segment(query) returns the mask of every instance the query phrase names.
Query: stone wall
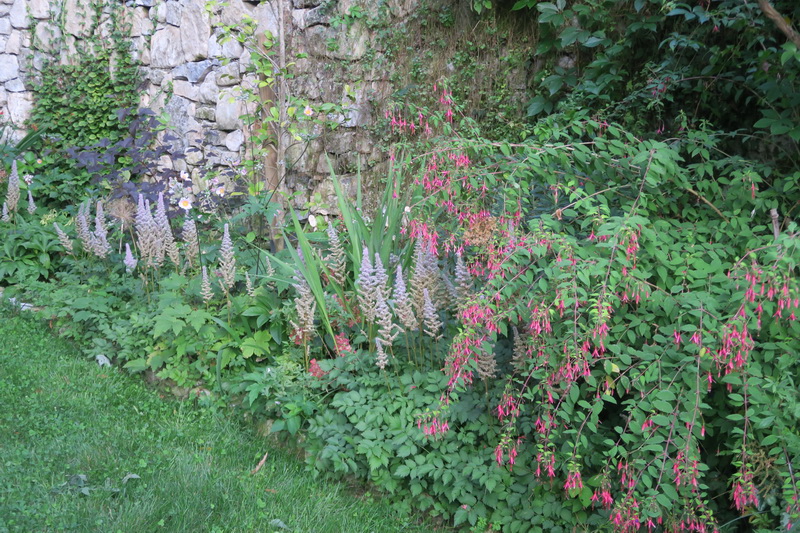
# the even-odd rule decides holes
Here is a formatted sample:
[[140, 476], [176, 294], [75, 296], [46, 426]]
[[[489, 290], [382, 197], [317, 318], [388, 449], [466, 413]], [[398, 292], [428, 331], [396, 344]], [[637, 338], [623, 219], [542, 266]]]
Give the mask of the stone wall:
[[[222, 43], [222, 27], [240, 25], [246, 17], [255, 21], [259, 33], [268, 30], [277, 36], [282, 5], [288, 60], [306, 53], [293, 67], [294, 78], [289, 82], [289, 92], [314, 104], [330, 103], [343, 104], [344, 112], [330, 118], [339, 122], [339, 129], [327, 134], [320, 130], [307, 142], [295, 143], [286, 150], [286, 187], [291, 191], [302, 191], [308, 200], [318, 194], [325, 200], [332, 194], [327, 161], [331, 160], [336, 170], [345, 175], [354, 171], [359, 161], [368, 167], [387, 159], [374, 146], [365, 127], [371, 125], [386, 98], [391, 94], [390, 72], [371, 67], [382, 52], [374, 49], [375, 37], [361, 19], [335, 25], [330, 21], [343, 18], [357, 5], [368, 14], [378, 6], [373, 1], [341, 0], [280, 0], [260, 1], [229, 0], [217, 7], [207, 8], [204, 0], [129, 0], [125, 8], [136, 58], [141, 62], [144, 81], [140, 105], [168, 115], [183, 148], [196, 147], [186, 152], [186, 159], [164, 160], [163, 164], [198, 174], [203, 167], [238, 164], [245, 155], [249, 133], [239, 117], [250, 110], [241, 89], [254, 86], [258, 80], [248, 72], [252, 52], [233, 39]], [[88, 0], [64, 0], [58, 3], [45, 0], [0, 0], [0, 105], [6, 119], [18, 126], [23, 125], [32, 105], [31, 85], [46, 53], [69, 62], [88, 31]], [[399, 22], [409, 15], [420, 0], [386, 0], [384, 13]]]

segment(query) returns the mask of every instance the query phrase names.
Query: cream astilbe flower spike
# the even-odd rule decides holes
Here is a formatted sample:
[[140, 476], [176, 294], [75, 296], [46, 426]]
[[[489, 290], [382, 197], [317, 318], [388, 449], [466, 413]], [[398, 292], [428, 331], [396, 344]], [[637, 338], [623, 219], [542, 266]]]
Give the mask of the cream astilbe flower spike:
[[212, 287], [209, 278], [206, 266], [202, 266], [202, 272], [201, 295], [203, 299], [206, 304], [212, 299], [214, 295]]
[[199, 246], [196, 225], [193, 219], [186, 218], [183, 224], [183, 228], [181, 234], [182, 239], [185, 244], [184, 249], [184, 253], [189, 264], [193, 266], [195, 261], [199, 256]]
[[294, 329], [302, 336], [304, 341], [309, 341], [315, 330], [315, 325], [314, 321], [316, 306], [316, 301], [308, 284], [299, 272], [295, 272], [294, 278], [295, 282], [293, 286], [299, 295], [294, 299], [294, 303], [298, 318], [297, 322], [292, 321], [290, 322]]
[[73, 255], [73, 245], [72, 241], [60, 227], [55, 221], [53, 224], [60, 243], [66, 250], [68, 254]]
[[[275, 276], [276, 272], [268, 256], [265, 259], [265, 278], [272, 278]], [[274, 288], [275, 284], [273, 279], [267, 279], [266, 284], [269, 288], [270, 287]]]
[[376, 291], [376, 305], [375, 307], [377, 324], [379, 325], [378, 338], [385, 346], [392, 346], [395, 339], [401, 331], [398, 325], [394, 324], [391, 311], [386, 301], [383, 297], [381, 291]]
[[406, 331], [413, 331], [419, 327], [419, 322], [414, 313], [412, 304], [407, 292], [402, 270], [401, 265], [397, 264], [394, 290], [394, 299], [395, 311], [399, 319], [401, 324]]
[[7, 209], [9, 213], [17, 213], [18, 203], [20, 199], [20, 184], [16, 161], [13, 161], [11, 172], [8, 179], [7, 195], [6, 198]]
[[153, 217], [149, 202], [140, 193], [138, 201], [137, 212], [135, 222], [136, 233], [141, 259], [150, 267], [160, 268], [164, 255], [160, 238], [160, 233]]
[[255, 295], [255, 290], [251, 279], [249, 275], [249, 272], [245, 272], [246, 292], [250, 297], [254, 297]]
[[376, 339], [376, 365], [382, 370], [384, 370], [388, 363], [388, 356], [385, 351], [383, 347], [383, 343], [380, 339]]
[[461, 253], [458, 253], [456, 259], [455, 277], [456, 283], [457, 305], [459, 309], [463, 309], [466, 306], [472, 290], [472, 281], [471, 276]]
[[28, 199], [28, 203], [27, 210], [30, 215], [34, 214], [36, 210], [36, 206], [30, 189], [28, 189], [27, 193]]
[[525, 365], [525, 361], [528, 359], [528, 355], [525, 340], [520, 334], [516, 326], [512, 326], [513, 336], [513, 349], [512, 364], [517, 371], [522, 371]]
[[346, 273], [345, 271], [346, 261], [345, 253], [337, 232], [333, 224], [329, 223], [327, 229], [330, 253], [327, 258], [331, 280], [341, 286], [345, 283]]
[[94, 235], [90, 230], [88, 220], [88, 205], [85, 203], [79, 206], [78, 212], [75, 221], [76, 232], [81, 243], [84, 251], [88, 253], [94, 253], [95, 248]]
[[7, 202], [3, 202], [2, 209], [2, 215], [1, 220], [4, 222], [10, 222], [10, 217], [8, 209]]
[[494, 377], [497, 369], [497, 363], [492, 349], [485, 349], [482, 347], [478, 350], [477, 357], [477, 373], [484, 381]]
[[105, 218], [102, 201], [98, 201], [96, 205], [95, 228], [93, 235], [94, 239], [93, 240], [94, 245], [93, 250], [96, 255], [101, 258], [106, 258], [111, 251], [111, 247], [107, 240], [107, 230], [105, 224]]
[[234, 247], [229, 232], [229, 225], [225, 223], [220, 251], [220, 263], [219, 267], [221, 282], [226, 290], [230, 290], [233, 286], [235, 282], [235, 271], [236, 263]]
[[379, 296], [385, 301], [389, 300], [391, 288], [389, 284], [389, 279], [388, 274], [385, 269], [379, 254], [375, 253], [375, 259], [373, 263], [373, 276], [375, 295], [375, 300], [376, 304]]
[[375, 292], [374, 273], [368, 250], [365, 246], [363, 249], [362, 258], [357, 285], [357, 299], [362, 315], [366, 318], [368, 322], [373, 322], [375, 318]]
[[161, 243], [165, 254], [176, 267], [180, 267], [180, 256], [171, 228], [164, 201], [164, 193], [159, 192], [154, 220], [158, 228]]
[[125, 257], [123, 262], [126, 268], [126, 272], [129, 274], [135, 270], [138, 263], [137, 259], [133, 255], [129, 243], [125, 243]]
[[425, 333], [437, 340], [441, 339], [443, 335], [442, 329], [443, 325], [432, 302], [427, 288], [423, 289], [424, 303], [423, 311], [424, 321], [424, 329]]

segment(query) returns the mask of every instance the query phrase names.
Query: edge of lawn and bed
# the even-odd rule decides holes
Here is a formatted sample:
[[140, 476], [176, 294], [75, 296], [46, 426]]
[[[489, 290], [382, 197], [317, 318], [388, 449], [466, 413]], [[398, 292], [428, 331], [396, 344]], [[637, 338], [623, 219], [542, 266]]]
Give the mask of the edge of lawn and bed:
[[[136, 378], [84, 359], [76, 348], [52, 335], [37, 318], [0, 308], [0, 511], [0, 531], [80, 531], [303, 532], [371, 532], [432, 531], [434, 526], [414, 524], [397, 515], [386, 501], [352, 494], [344, 484], [313, 478], [290, 452], [275, 447], [248, 427], [186, 402], [163, 398]], [[256, 474], [251, 473], [267, 451], [269, 456]]]

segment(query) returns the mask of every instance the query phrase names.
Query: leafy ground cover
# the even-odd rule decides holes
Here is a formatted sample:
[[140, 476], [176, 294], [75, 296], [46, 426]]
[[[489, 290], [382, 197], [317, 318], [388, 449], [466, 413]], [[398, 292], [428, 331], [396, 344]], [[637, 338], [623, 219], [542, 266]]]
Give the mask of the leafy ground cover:
[[[164, 398], [115, 368], [102, 368], [78, 356], [75, 349], [67, 343], [53, 338], [44, 325], [26, 317], [6, 315], [0, 324], [0, 358], [3, 369], [0, 379], [0, 402], [5, 407], [0, 414], [0, 488], [0, 531], [226, 531], [362, 532], [431, 530], [398, 522], [387, 505], [367, 496], [359, 498], [349, 494], [343, 484], [318, 482], [302, 471], [302, 466], [286, 452], [266, 446], [264, 440], [229, 420], [187, 403]], [[268, 458], [257, 474], [250, 473], [268, 450]]]

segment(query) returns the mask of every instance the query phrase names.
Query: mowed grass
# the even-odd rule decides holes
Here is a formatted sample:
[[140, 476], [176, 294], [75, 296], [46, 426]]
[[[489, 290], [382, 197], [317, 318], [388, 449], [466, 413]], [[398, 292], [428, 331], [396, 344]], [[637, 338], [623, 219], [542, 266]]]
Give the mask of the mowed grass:
[[[350, 493], [344, 485], [312, 479], [300, 461], [232, 421], [186, 402], [163, 398], [135, 378], [85, 359], [72, 346], [53, 337], [44, 325], [29, 317], [14, 316], [0, 307], [0, 532], [84, 531], [115, 532], [367, 532], [432, 531], [433, 527], [406, 523], [395, 516], [387, 502]], [[263, 467], [255, 474], [250, 473], [266, 452], [270, 453]]]

